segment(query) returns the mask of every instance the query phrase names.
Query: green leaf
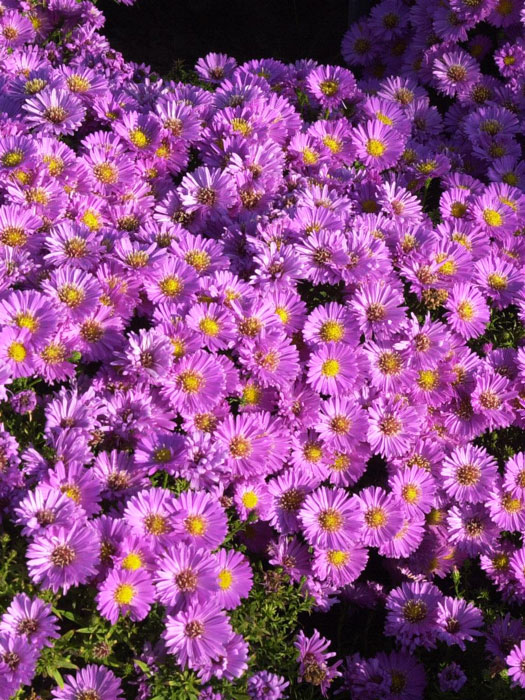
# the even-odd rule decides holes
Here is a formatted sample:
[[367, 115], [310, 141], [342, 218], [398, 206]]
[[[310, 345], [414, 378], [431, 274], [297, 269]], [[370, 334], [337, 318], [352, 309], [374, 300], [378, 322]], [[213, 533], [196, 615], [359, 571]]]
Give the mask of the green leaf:
[[56, 668], [49, 671], [49, 675], [53, 678], [59, 686], [61, 688], [65, 687], [64, 686], [64, 682], [62, 676], [59, 671]]
[[150, 676], [152, 672], [148, 665], [144, 662], [139, 659], [134, 659], [133, 662], [146, 674]]

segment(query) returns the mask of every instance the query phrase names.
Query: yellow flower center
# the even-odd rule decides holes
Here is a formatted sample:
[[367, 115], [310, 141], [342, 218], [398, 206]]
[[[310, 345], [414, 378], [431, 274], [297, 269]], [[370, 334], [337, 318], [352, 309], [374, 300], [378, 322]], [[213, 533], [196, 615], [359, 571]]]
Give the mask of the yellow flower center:
[[23, 160], [23, 152], [19, 149], [15, 149], [5, 153], [1, 159], [1, 163], [6, 167], [17, 167]]
[[73, 74], [67, 78], [67, 83], [69, 88], [72, 92], [81, 93], [86, 92], [91, 86], [89, 81], [81, 76], [77, 74]]
[[233, 118], [230, 123], [234, 132], [241, 134], [243, 136], [247, 136], [251, 133], [252, 129], [248, 121], [242, 118]]
[[377, 528], [381, 527], [385, 525], [387, 521], [387, 517], [385, 512], [383, 508], [379, 507], [371, 507], [365, 514], [364, 519], [367, 525], [372, 528]]
[[208, 336], [215, 337], [219, 334], [220, 330], [220, 326], [218, 322], [214, 319], [209, 317], [204, 317], [199, 323], [199, 328], [204, 334]]
[[122, 569], [134, 571], [140, 569], [143, 564], [140, 555], [132, 552], [125, 557], [122, 562]]
[[376, 139], [368, 139], [366, 146], [366, 150], [369, 155], [373, 157], [379, 157], [383, 155], [386, 149], [386, 145], [382, 142]]
[[167, 447], [162, 447], [156, 449], [153, 454], [154, 459], [156, 462], [165, 463], [171, 460], [171, 450]]
[[436, 370], [421, 370], [417, 379], [417, 383], [419, 387], [425, 391], [431, 391], [436, 389], [439, 383], [439, 372]]
[[284, 324], [288, 323], [290, 316], [290, 315], [287, 310], [283, 307], [276, 307], [275, 310], [275, 314], [279, 317], [283, 324]]
[[229, 444], [229, 451], [232, 456], [236, 458], [242, 458], [247, 456], [251, 453], [252, 449], [251, 442], [247, 439], [241, 436], [237, 436], [232, 439]]
[[184, 521], [184, 525], [188, 533], [193, 536], [202, 536], [206, 532], [207, 528], [207, 521], [203, 516], [199, 515], [192, 515], [187, 517]]
[[318, 522], [320, 526], [324, 531], [329, 532], [335, 532], [341, 529], [343, 522], [343, 516], [339, 512], [332, 508], [327, 509], [322, 511], [318, 516]]
[[337, 376], [340, 370], [340, 363], [335, 359], [329, 359], [324, 361], [321, 368], [321, 372], [324, 376], [329, 377], [333, 377]]
[[181, 388], [185, 393], [194, 394], [198, 392], [202, 387], [204, 383], [204, 377], [200, 373], [190, 370], [186, 370], [177, 375], [176, 382], [177, 386]]
[[194, 268], [198, 272], [202, 272], [206, 270], [209, 266], [211, 262], [211, 259], [208, 253], [204, 251], [193, 250], [188, 252], [187, 252], [184, 259], [186, 263]]
[[135, 588], [130, 584], [124, 583], [119, 585], [116, 589], [114, 593], [114, 598], [115, 602], [119, 605], [129, 605], [135, 597]]
[[260, 388], [255, 385], [251, 384], [245, 387], [242, 394], [241, 400], [241, 404], [246, 405], [257, 405], [260, 400], [261, 396], [261, 392]]
[[403, 487], [402, 492], [402, 496], [405, 501], [410, 504], [414, 503], [418, 501], [420, 495], [420, 491], [419, 487], [413, 484], [408, 484]]
[[490, 287], [494, 290], [499, 291], [507, 289], [507, 277], [496, 273], [488, 274], [487, 280]]
[[147, 135], [142, 129], [137, 128], [129, 131], [129, 139], [136, 147], [140, 148], [144, 148], [150, 143], [150, 139]]
[[303, 450], [303, 454], [306, 460], [310, 462], [316, 463], [322, 458], [323, 454], [322, 449], [319, 443], [307, 443]]
[[325, 80], [320, 83], [319, 86], [320, 89], [323, 94], [329, 97], [335, 96], [338, 92], [339, 84], [336, 80]]
[[219, 572], [218, 577], [218, 582], [220, 590], [228, 590], [231, 588], [233, 581], [233, 577], [232, 572], [228, 569], [224, 569]]
[[70, 308], [77, 308], [84, 301], [85, 297], [85, 293], [82, 289], [71, 284], [67, 284], [58, 289], [58, 296], [60, 300], [64, 303]]
[[380, 111], [376, 112], [376, 118], [382, 123], [386, 125], [391, 126], [393, 125], [393, 120], [386, 115]]
[[303, 161], [305, 165], [313, 165], [317, 162], [318, 158], [318, 154], [314, 150], [309, 148], [305, 148], [302, 152], [303, 157]]
[[27, 351], [22, 343], [17, 342], [13, 342], [9, 347], [7, 353], [10, 359], [16, 362], [23, 362], [27, 355]]
[[252, 509], [256, 507], [258, 503], [258, 498], [257, 494], [253, 491], [245, 491], [242, 496], [242, 502], [244, 506], [248, 509]]
[[333, 136], [325, 135], [322, 140], [324, 144], [331, 152], [335, 154], [339, 153], [342, 149], [342, 144], [340, 140], [336, 139]]
[[80, 219], [92, 232], [98, 230], [101, 226], [100, 219], [93, 211], [87, 210]]
[[177, 277], [168, 277], [159, 282], [159, 287], [163, 294], [169, 298], [173, 298], [181, 294], [184, 288], [183, 282]]
[[113, 165], [108, 162], [104, 162], [98, 164], [93, 167], [93, 173], [96, 179], [100, 182], [104, 184], [115, 184], [118, 180], [118, 169]]
[[500, 213], [495, 210], [491, 209], [485, 209], [483, 212], [483, 218], [486, 223], [492, 227], [500, 227], [503, 222], [503, 218]]
[[33, 333], [38, 330], [39, 326], [38, 320], [31, 314], [27, 312], [20, 312], [14, 317], [14, 321], [16, 325], [20, 328], [25, 328]]
[[342, 340], [344, 336], [344, 326], [340, 323], [336, 321], [329, 320], [324, 322], [321, 327], [319, 333], [319, 337], [325, 342], [338, 342]]
[[327, 559], [330, 564], [335, 567], [339, 568], [343, 566], [348, 562], [349, 556], [347, 552], [340, 550], [328, 550], [327, 555]]
[[472, 304], [468, 301], [462, 301], [458, 306], [457, 311], [460, 318], [465, 321], [469, 321], [473, 319], [474, 315], [474, 308]]

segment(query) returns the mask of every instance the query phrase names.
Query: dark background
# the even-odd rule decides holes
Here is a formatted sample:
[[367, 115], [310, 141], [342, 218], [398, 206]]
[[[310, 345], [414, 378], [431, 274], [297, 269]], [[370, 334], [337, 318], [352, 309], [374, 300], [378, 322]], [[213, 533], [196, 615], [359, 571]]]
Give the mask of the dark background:
[[239, 63], [255, 58], [276, 58], [288, 63], [303, 58], [312, 58], [323, 64], [341, 64], [340, 46], [342, 37], [349, 25], [349, 19], [367, 13], [374, 3], [370, 0], [140, 0], [132, 7], [115, 3], [114, 0], [100, 0], [97, 4], [106, 16], [106, 24], [103, 30], [113, 47], [121, 52], [127, 60], [148, 64], [163, 76], [182, 66], [191, 70], [198, 58], [210, 52], [223, 52], [235, 57]]

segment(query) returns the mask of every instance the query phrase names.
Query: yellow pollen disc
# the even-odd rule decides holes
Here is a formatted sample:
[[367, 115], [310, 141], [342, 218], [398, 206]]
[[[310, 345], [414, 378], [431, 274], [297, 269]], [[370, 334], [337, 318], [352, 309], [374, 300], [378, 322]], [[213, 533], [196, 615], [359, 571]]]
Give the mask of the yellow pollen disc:
[[204, 379], [199, 373], [190, 370], [186, 370], [177, 375], [176, 383], [185, 393], [193, 394], [197, 393], [203, 385]]
[[326, 134], [322, 140], [324, 144], [331, 152], [335, 154], [339, 153], [342, 149], [342, 145], [341, 141], [330, 136]]
[[14, 320], [16, 325], [20, 328], [25, 328], [34, 333], [38, 329], [39, 325], [38, 320], [31, 314], [27, 312], [21, 312], [15, 316]]
[[98, 181], [104, 184], [115, 184], [118, 180], [118, 169], [113, 165], [108, 162], [104, 162], [98, 164], [93, 167], [93, 173]]
[[468, 301], [462, 301], [458, 306], [457, 311], [460, 318], [465, 321], [469, 321], [473, 319], [474, 315], [474, 308], [472, 304]]
[[320, 89], [323, 94], [329, 97], [335, 96], [338, 92], [339, 84], [336, 80], [325, 80], [320, 83], [319, 86]]
[[130, 584], [123, 583], [119, 585], [116, 589], [114, 593], [114, 599], [117, 604], [122, 605], [129, 605], [132, 601], [135, 596], [135, 591], [134, 587]]
[[495, 210], [491, 209], [485, 209], [483, 212], [483, 219], [489, 226], [493, 227], [497, 227], [501, 226], [503, 222], [503, 218], [500, 213]]
[[163, 294], [168, 297], [172, 298], [178, 296], [182, 291], [184, 287], [183, 282], [179, 278], [175, 277], [168, 277], [159, 282], [159, 287]]
[[202, 536], [205, 532], [207, 528], [207, 524], [206, 520], [203, 516], [197, 515], [191, 515], [186, 518], [184, 522], [185, 527], [187, 532], [193, 536]]
[[318, 160], [318, 154], [313, 150], [309, 148], [305, 148], [302, 152], [303, 157], [303, 161], [305, 165], [314, 165]]
[[404, 500], [408, 503], [414, 503], [418, 501], [420, 493], [420, 489], [416, 485], [412, 484], [408, 484], [403, 487], [402, 492], [402, 496]]
[[215, 337], [220, 333], [220, 329], [219, 323], [215, 319], [208, 317], [204, 317], [199, 323], [199, 328], [204, 334], [208, 336]]
[[245, 491], [242, 496], [242, 502], [244, 506], [248, 509], [252, 509], [256, 507], [258, 503], [258, 498], [257, 494], [253, 491]]
[[350, 459], [348, 455], [343, 453], [339, 453], [335, 458], [330, 466], [333, 471], [340, 472], [346, 471], [350, 465]]
[[279, 317], [283, 324], [284, 324], [288, 323], [290, 316], [287, 310], [283, 307], [276, 307], [275, 310], [275, 314]]
[[74, 74], [67, 78], [67, 83], [69, 88], [72, 92], [81, 93], [86, 92], [91, 86], [89, 81], [78, 74]]
[[142, 561], [140, 555], [132, 552], [125, 557], [122, 562], [122, 569], [134, 571], [140, 569], [142, 566]]
[[450, 260], [441, 265], [439, 269], [439, 273], [445, 276], [450, 276], [454, 274], [457, 270], [457, 264], [452, 260]]
[[22, 343], [17, 342], [13, 342], [9, 347], [7, 353], [10, 359], [16, 362], [23, 362], [27, 355], [27, 351]]
[[379, 111], [377, 112], [376, 113], [376, 118], [382, 123], [386, 125], [391, 126], [393, 125], [393, 120], [383, 113]]
[[80, 489], [77, 485], [73, 484], [68, 484], [61, 487], [61, 492], [65, 494], [65, 495], [76, 503], [80, 503], [81, 499], [81, 493]]
[[487, 281], [490, 287], [494, 290], [498, 291], [503, 290], [507, 288], [507, 280], [506, 276], [500, 275], [496, 273], [488, 274]]
[[330, 564], [338, 568], [344, 566], [348, 562], [349, 556], [347, 552], [340, 550], [329, 550], [327, 553], [327, 559]]
[[16, 149], [11, 151], [6, 152], [0, 159], [2, 164], [6, 167], [16, 167], [20, 165], [23, 160], [23, 153], [20, 149]]
[[96, 231], [101, 227], [101, 223], [99, 218], [93, 211], [87, 210], [80, 219], [91, 231]]
[[319, 444], [315, 443], [307, 443], [303, 450], [303, 454], [306, 460], [310, 462], [316, 463], [322, 458], [323, 454], [322, 450]]
[[243, 136], [247, 136], [251, 133], [252, 129], [248, 121], [242, 118], [233, 118], [230, 123], [234, 132], [241, 134]]
[[67, 284], [58, 290], [58, 296], [60, 300], [64, 303], [70, 308], [77, 308], [83, 301], [85, 297], [85, 292], [81, 289], [73, 285]]
[[186, 263], [194, 268], [198, 272], [202, 272], [206, 270], [210, 265], [211, 261], [209, 254], [204, 251], [194, 250], [187, 252], [184, 259]]
[[368, 139], [366, 146], [366, 150], [369, 155], [373, 157], [379, 157], [383, 155], [386, 149], [385, 144], [380, 141], [376, 139]]
[[228, 569], [224, 569], [219, 572], [218, 577], [218, 582], [220, 590], [228, 590], [231, 588], [233, 581], [233, 577], [232, 572]]
[[324, 531], [329, 532], [335, 532], [341, 529], [343, 522], [343, 516], [339, 512], [332, 508], [322, 511], [318, 516], [318, 522], [320, 526]]
[[421, 370], [417, 379], [417, 383], [419, 387], [425, 391], [431, 391], [436, 389], [439, 383], [439, 374], [437, 370]]
[[246, 405], [256, 405], [259, 403], [261, 396], [261, 391], [258, 386], [252, 385], [248, 385], [244, 388], [241, 399], [241, 404]]
[[338, 342], [342, 340], [344, 336], [344, 328], [342, 324], [336, 321], [329, 320], [324, 322], [321, 327], [319, 333], [319, 337], [325, 342]]
[[511, 171], [509, 171], [502, 176], [502, 181], [506, 184], [513, 186], [517, 186], [519, 179], [516, 174]]
[[321, 372], [323, 376], [329, 377], [333, 377], [337, 376], [340, 370], [340, 363], [335, 359], [329, 359], [322, 363]]
[[385, 525], [387, 521], [387, 517], [385, 512], [383, 508], [379, 507], [373, 507], [368, 510], [365, 514], [364, 519], [367, 525], [372, 528], [377, 528], [381, 527]]
[[250, 455], [252, 450], [251, 442], [247, 439], [241, 436], [237, 436], [232, 439], [229, 444], [229, 451], [232, 456], [238, 458], [242, 458]]
[[150, 142], [150, 140], [146, 134], [143, 130], [137, 128], [130, 131], [129, 136], [130, 141], [138, 148], [143, 148], [147, 146]]

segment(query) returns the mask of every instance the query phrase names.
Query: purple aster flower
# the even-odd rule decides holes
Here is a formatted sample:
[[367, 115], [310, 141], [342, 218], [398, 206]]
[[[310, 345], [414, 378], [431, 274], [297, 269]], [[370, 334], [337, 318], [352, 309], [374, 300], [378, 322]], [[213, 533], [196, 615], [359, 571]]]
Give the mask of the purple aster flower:
[[332, 302], [326, 305], [317, 307], [309, 315], [304, 326], [303, 333], [304, 339], [312, 344], [335, 343], [345, 343], [355, 347], [359, 340], [357, 330], [351, 316], [349, 309], [339, 304]]
[[166, 550], [158, 561], [155, 580], [159, 601], [166, 605], [181, 607], [186, 607], [193, 602], [202, 602], [213, 597], [213, 593], [219, 589], [217, 565], [213, 556], [204, 549], [198, 549], [191, 545], [180, 544], [176, 547], [172, 546]]
[[402, 646], [411, 651], [417, 646], [422, 646], [428, 649], [435, 647], [435, 642], [439, 628], [437, 624], [438, 603], [442, 600], [443, 596], [436, 586], [428, 582], [408, 582], [391, 591], [386, 600], [387, 617], [385, 627], [385, 635], [390, 636], [395, 636]]
[[467, 677], [460, 666], [457, 663], [453, 662], [443, 668], [443, 670], [438, 673], [438, 678], [440, 690], [444, 693], [451, 691], [457, 693], [464, 685], [467, 681]]
[[0, 679], [3, 685], [0, 689], [3, 692], [6, 685], [9, 692], [4, 697], [8, 700], [17, 691], [21, 685], [30, 685], [33, 679], [39, 654], [38, 648], [29, 642], [24, 635], [13, 635], [0, 632]]
[[481, 611], [472, 604], [462, 599], [458, 599], [450, 596], [445, 596], [438, 604], [437, 624], [441, 628], [437, 635], [449, 645], [456, 644], [465, 652], [465, 641], [473, 641], [475, 637], [480, 636], [481, 632], [477, 629], [483, 625], [483, 619]]
[[479, 553], [487, 551], [493, 544], [498, 534], [498, 528], [491, 518], [486, 506], [482, 503], [472, 504], [467, 503], [449, 508], [447, 520], [449, 542], [457, 547], [459, 551], [464, 553], [468, 556], [474, 556]]
[[381, 171], [395, 166], [404, 149], [405, 137], [398, 131], [376, 120], [370, 120], [362, 124], [358, 125], [353, 133], [353, 137], [356, 150], [356, 156], [367, 166], [374, 170]]
[[34, 373], [34, 362], [32, 349], [30, 332], [25, 329], [20, 330], [10, 327], [5, 327], [0, 333], [0, 359], [12, 378], [27, 377]]
[[164, 379], [165, 385], [163, 392], [175, 409], [192, 413], [206, 410], [211, 408], [221, 399], [225, 386], [225, 372], [215, 356], [201, 350], [185, 357], [174, 365], [169, 375]]
[[306, 497], [299, 512], [299, 518], [302, 524], [305, 537], [310, 544], [326, 549], [343, 549], [358, 540], [362, 523], [358, 505], [355, 500], [350, 498], [343, 489], [329, 489], [321, 486]]
[[276, 386], [283, 388], [295, 381], [299, 371], [299, 355], [296, 348], [282, 332], [272, 332], [243, 344], [240, 349], [240, 362], [263, 387]]
[[29, 491], [15, 509], [16, 518], [15, 522], [22, 526], [22, 533], [26, 536], [32, 535], [42, 531], [52, 525], [67, 527], [72, 522], [80, 517], [85, 517], [84, 512], [64, 493], [59, 489], [50, 489], [40, 485], [33, 491]]
[[315, 427], [321, 437], [331, 448], [344, 450], [356, 447], [367, 430], [368, 424], [366, 413], [355, 401], [344, 397], [336, 397], [323, 402], [318, 422]]
[[408, 515], [416, 516], [420, 514], [429, 512], [433, 506], [437, 488], [436, 483], [433, 476], [414, 464], [414, 466], [401, 469], [388, 481], [393, 493]]
[[28, 548], [27, 553], [28, 568], [31, 579], [36, 583], [41, 584], [52, 589], [56, 593], [61, 589], [64, 594], [72, 586], [87, 582], [95, 573], [99, 558], [99, 542], [93, 531], [83, 521], [76, 522], [70, 527], [53, 526], [38, 534]]
[[340, 396], [350, 392], [354, 385], [357, 373], [353, 351], [347, 345], [330, 343], [320, 347], [312, 353], [308, 366], [308, 374], [307, 381], [312, 388], [320, 393]]
[[497, 464], [484, 448], [467, 445], [463, 447], [458, 447], [448, 456], [443, 459], [441, 472], [443, 479], [442, 484], [448, 495], [460, 502], [469, 502], [473, 503], [484, 502], [493, 488], [497, 471]]
[[335, 656], [335, 652], [328, 652], [327, 650], [330, 644], [329, 640], [323, 638], [315, 628], [312, 637], [306, 637], [301, 629], [294, 642], [294, 645], [299, 653], [298, 657], [299, 667], [298, 677], [300, 681], [306, 682], [312, 685], [319, 687], [323, 696], [326, 697], [327, 691], [331, 685], [334, 679], [342, 675], [338, 668], [342, 663], [342, 661], [338, 661], [329, 667], [328, 660]]
[[356, 89], [356, 83], [353, 75], [349, 70], [336, 66], [319, 66], [310, 72], [306, 80], [306, 87], [308, 91], [319, 104], [323, 108], [333, 109], [339, 107], [344, 100], [354, 97]]
[[39, 597], [31, 598], [24, 593], [20, 593], [14, 597], [0, 621], [0, 632], [13, 636], [19, 635], [25, 638], [38, 649], [54, 644], [51, 640], [59, 638], [56, 616], [51, 613], [51, 605], [45, 603]]
[[492, 430], [500, 427], [506, 427], [512, 423], [514, 416], [514, 412], [510, 402], [514, 400], [517, 396], [517, 392], [513, 389], [509, 380], [505, 377], [492, 372], [480, 372], [476, 378], [476, 384], [471, 396], [472, 407], [476, 412], [484, 417], [487, 427]]
[[106, 579], [99, 587], [99, 591], [96, 598], [98, 610], [102, 616], [109, 620], [115, 626], [120, 615], [126, 616], [129, 612], [130, 620], [140, 621], [148, 615], [151, 605], [155, 600], [155, 590], [149, 575], [142, 570], [131, 570], [123, 568], [111, 571]]
[[258, 413], [248, 414], [244, 413], [236, 416], [230, 415], [222, 422], [215, 434], [216, 441], [227, 450], [227, 464], [233, 475], [252, 475], [264, 470], [265, 463], [269, 456], [271, 441], [269, 436], [261, 432], [260, 417]]
[[181, 202], [188, 212], [210, 213], [214, 211], [227, 209], [235, 205], [236, 199], [233, 181], [230, 176], [219, 169], [212, 169], [205, 167], [199, 167], [190, 174], [185, 175], [180, 186], [180, 192]]
[[174, 501], [172, 506], [173, 510], [172, 519], [174, 534], [178, 535], [182, 541], [195, 546], [210, 550], [217, 548], [223, 541], [228, 530], [226, 514], [221, 506], [210, 493], [202, 492], [185, 491]]
[[377, 452], [387, 458], [398, 457], [406, 451], [406, 441], [415, 438], [418, 433], [422, 418], [419, 410], [401, 401], [377, 399], [369, 410], [369, 417], [368, 440], [373, 451]]
[[111, 670], [103, 666], [99, 666], [92, 664], [88, 664], [84, 669], [80, 669], [75, 675], [66, 675], [64, 679], [64, 683], [63, 687], [53, 689], [53, 697], [57, 700], [77, 700], [80, 698], [100, 698], [104, 700], [120, 700], [123, 696], [120, 681]]
[[509, 668], [509, 675], [514, 686], [525, 688], [525, 640], [524, 640], [514, 646], [509, 655], [505, 658], [506, 663]]
[[286, 697], [284, 693], [290, 682], [285, 681], [284, 677], [264, 670], [256, 672], [248, 679], [247, 688], [248, 697], [252, 700], [280, 700]]
[[464, 339], [469, 339], [483, 333], [486, 325], [489, 321], [489, 309], [482, 295], [473, 286], [466, 283], [459, 283], [454, 285], [445, 306], [448, 310], [447, 319], [452, 329], [461, 335]]
[[289, 469], [268, 482], [268, 490], [273, 499], [269, 514], [269, 522], [280, 533], [287, 534], [299, 531], [301, 524], [299, 517], [300, 511], [307, 495], [312, 492], [316, 484], [311, 475], [295, 469]]
[[347, 546], [343, 549], [316, 549], [312, 565], [315, 575], [321, 580], [326, 580], [335, 586], [342, 587], [355, 581], [365, 568], [368, 560], [368, 552], [366, 548], [355, 545]]
[[396, 332], [400, 327], [405, 317], [404, 309], [401, 305], [402, 298], [399, 292], [387, 283], [381, 282], [372, 282], [356, 293], [350, 304], [352, 310], [359, 325], [360, 330], [369, 338], [373, 333], [377, 339], [385, 338]]
[[11, 397], [10, 404], [13, 410], [20, 415], [31, 413], [35, 408], [37, 404], [37, 394], [31, 389], [29, 390], [21, 391]]
[[215, 602], [211, 600], [203, 604], [197, 603], [190, 606], [188, 610], [179, 612], [175, 616], [167, 615], [166, 622], [166, 630], [164, 636], [168, 652], [176, 655], [179, 664], [184, 667], [188, 665], [192, 667], [202, 665], [219, 655], [224, 655], [224, 646], [232, 636], [232, 630], [228, 619]]
[[433, 74], [437, 84], [438, 89], [446, 95], [455, 96], [458, 91], [463, 92], [473, 85], [480, 77], [479, 64], [469, 54], [462, 50], [458, 49], [449, 53], [445, 53], [442, 57], [434, 61]]
[[80, 100], [65, 90], [52, 88], [44, 91], [25, 101], [23, 108], [27, 113], [26, 119], [29, 126], [36, 128], [38, 133], [57, 135], [72, 134], [81, 124], [85, 116], [85, 110]]
[[361, 530], [359, 539], [369, 546], [378, 546], [386, 540], [392, 539], [401, 528], [403, 521], [401, 505], [393, 495], [387, 493], [379, 487], [368, 487], [360, 492], [357, 498], [361, 513]]
[[171, 517], [173, 510], [172, 505], [174, 498], [173, 494], [166, 489], [150, 488], [141, 491], [129, 499], [123, 514], [126, 521], [133, 532], [149, 541], [153, 547], [157, 548], [162, 544], [168, 545], [173, 527]]
[[220, 549], [216, 556], [216, 561], [218, 569], [218, 574], [217, 576], [219, 589], [216, 594], [216, 599], [222, 609], [230, 610], [235, 608], [240, 605], [241, 599], [248, 596], [253, 584], [252, 571], [250, 564], [244, 555], [234, 550], [230, 550]]

